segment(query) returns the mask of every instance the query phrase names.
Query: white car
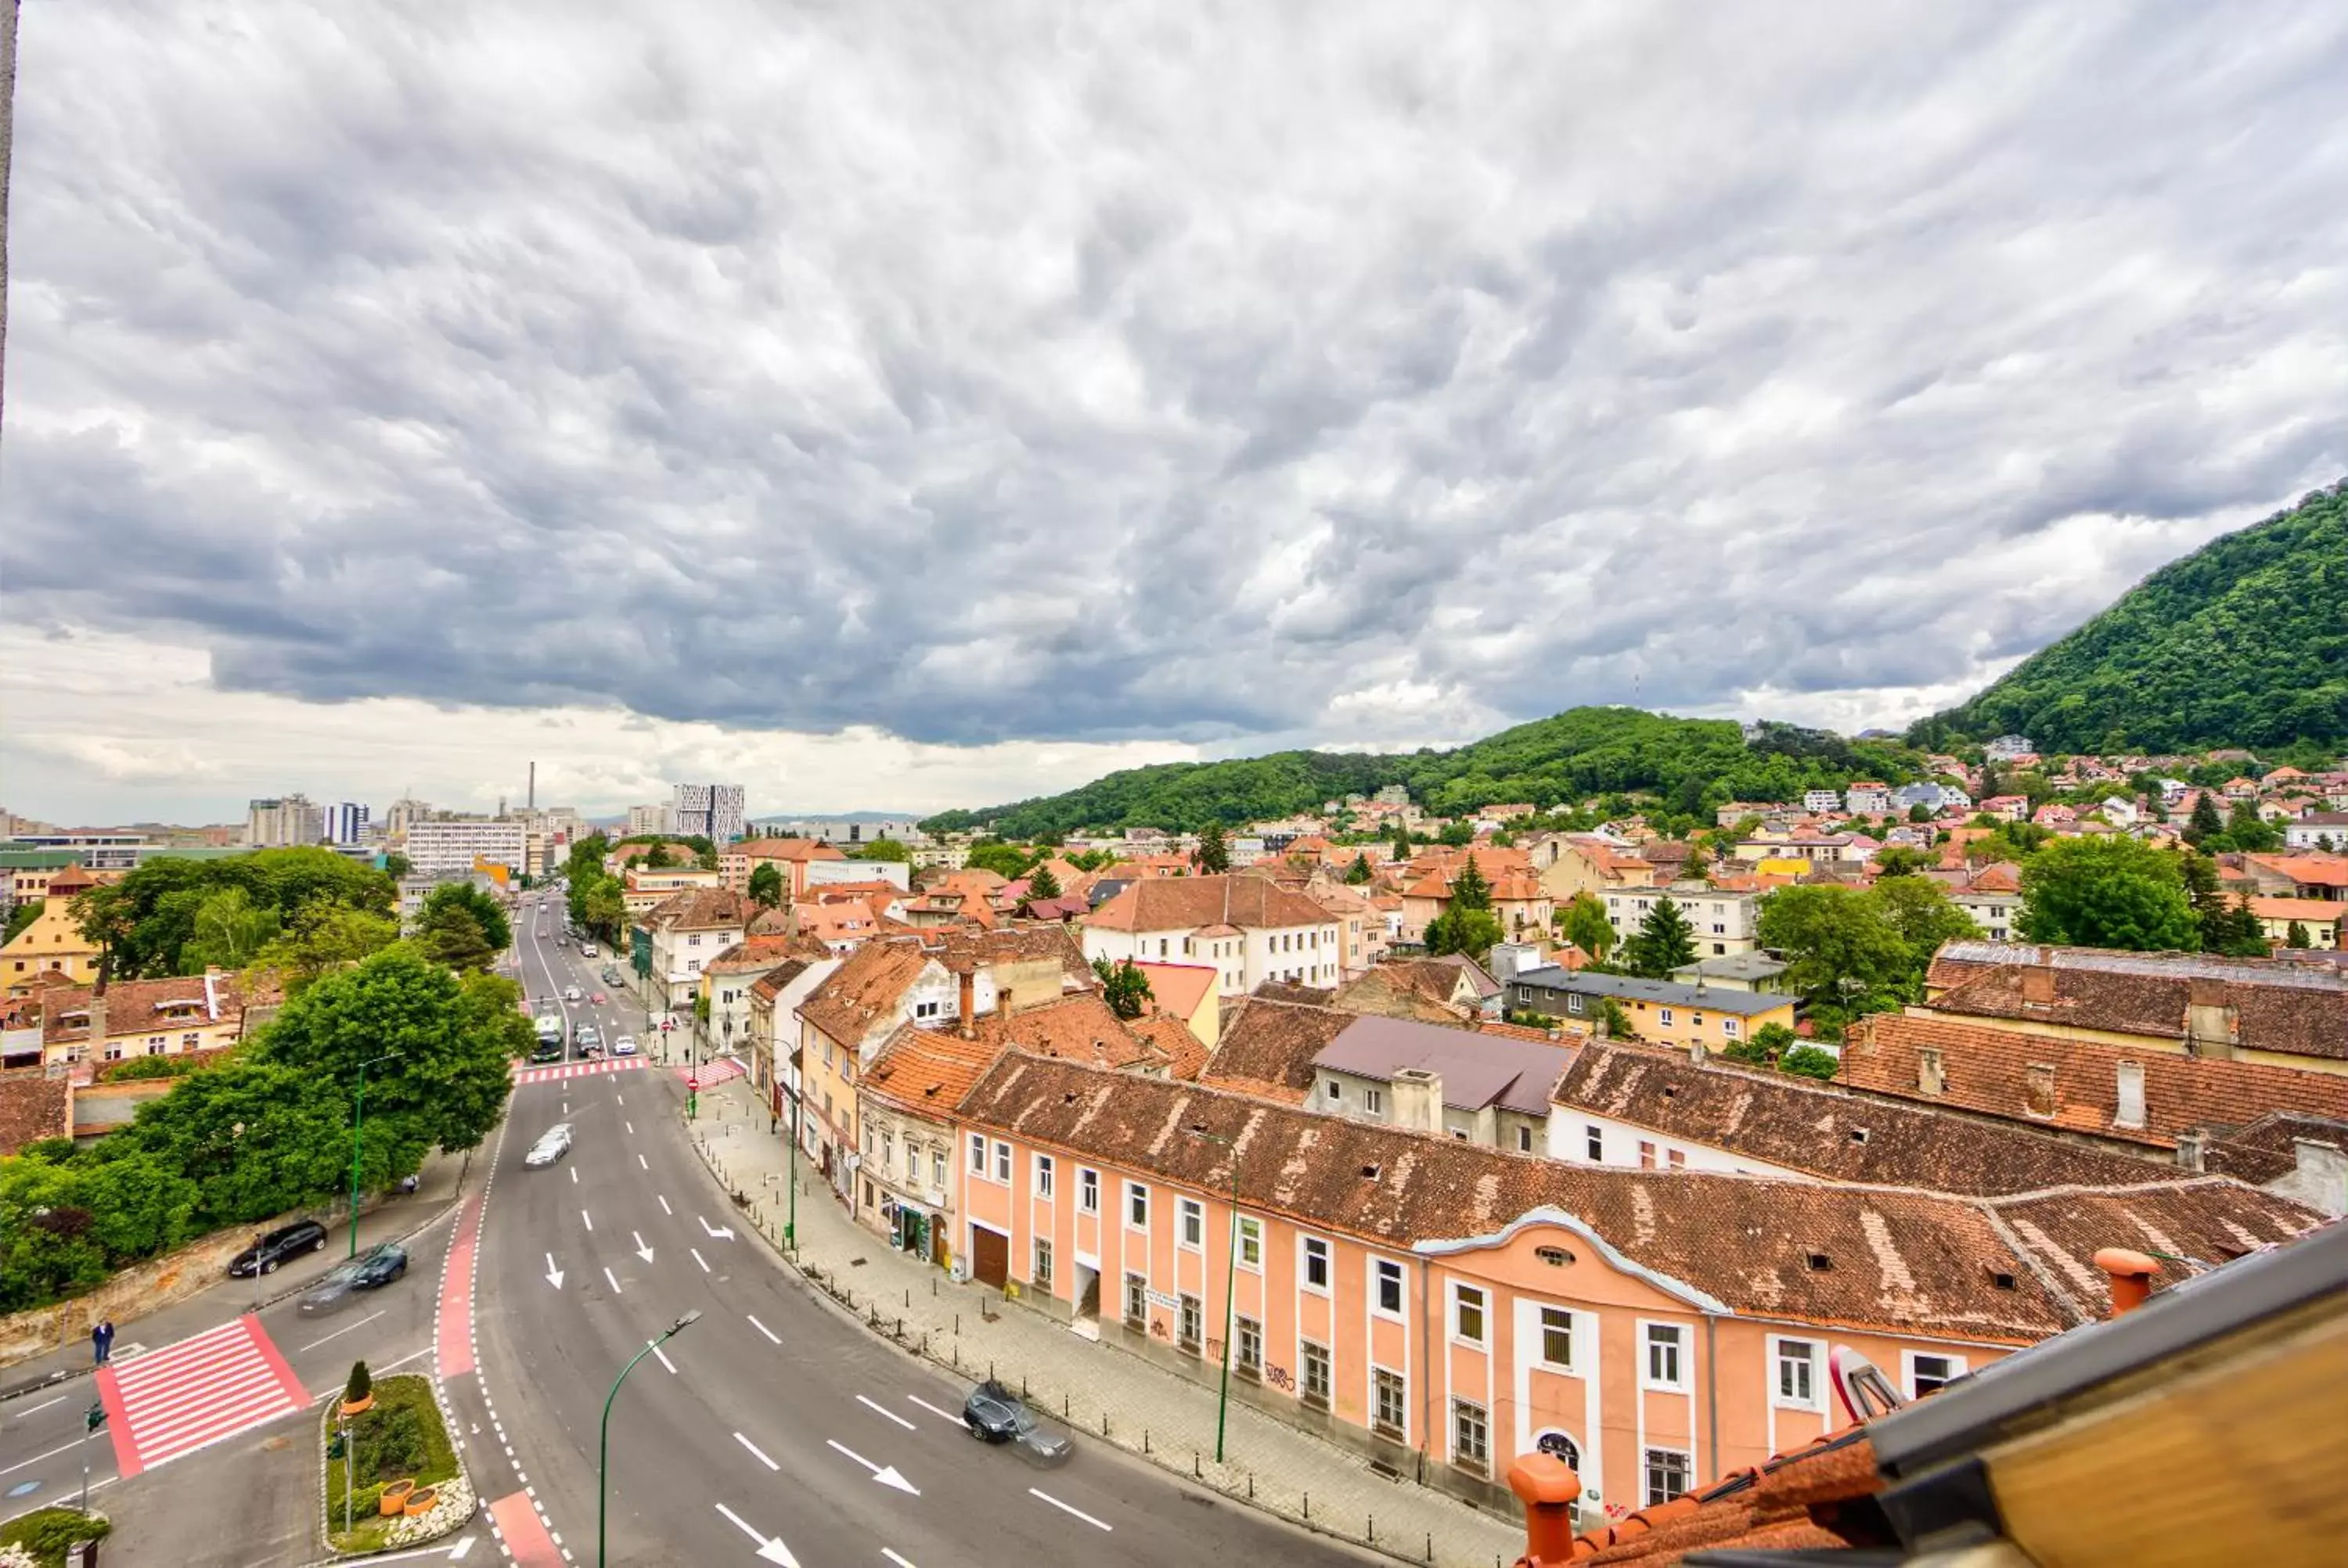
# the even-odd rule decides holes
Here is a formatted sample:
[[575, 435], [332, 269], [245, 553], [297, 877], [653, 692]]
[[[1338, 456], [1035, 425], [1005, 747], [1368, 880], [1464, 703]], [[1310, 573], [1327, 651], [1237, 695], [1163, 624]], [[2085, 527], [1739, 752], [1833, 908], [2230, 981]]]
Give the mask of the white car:
[[582, 943], [580, 950], [582, 957], [592, 958], [599, 956], [597, 947], [592, 943]]
[[580, 988], [576, 986], [566, 987], [563, 994], [565, 1001], [575, 1004], [580, 1002], [582, 999], [582, 994]]
[[561, 1159], [568, 1153], [572, 1142], [572, 1129], [569, 1123], [561, 1122], [552, 1126], [534, 1143], [525, 1156], [525, 1166], [535, 1168], [548, 1166]]
[[613, 1043], [612, 1051], [614, 1056], [632, 1056], [637, 1053], [638, 1047], [636, 1040], [631, 1035], [623, 1034], [615, 1038]]

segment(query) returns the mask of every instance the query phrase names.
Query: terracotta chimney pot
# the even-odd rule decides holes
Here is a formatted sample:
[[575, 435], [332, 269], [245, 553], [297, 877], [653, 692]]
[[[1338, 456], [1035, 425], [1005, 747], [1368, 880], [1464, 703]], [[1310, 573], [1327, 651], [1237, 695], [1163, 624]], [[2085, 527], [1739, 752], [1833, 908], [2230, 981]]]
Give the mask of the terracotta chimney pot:
[[2121, 1316], [2143, 1305], [2151, 1293], [2151, 1281], [2160, 1269], [2158, 1261], [2144, 1254], [2126, 1248], [2110, 1247], [2098, 1250], [2092, 1260], [2110, 1276], [2111, 1317]]
[[1525, 1506], [1528, 1563], [1563, 1563], [1570, 1560], [1573, 1548], [1572, 1507], [1583, 1490], [1576, 1472], [1557, 1456], [1540, 1451], [1520, 1456], [1509, 1468], [1507, 1479], [1512, 1491]]

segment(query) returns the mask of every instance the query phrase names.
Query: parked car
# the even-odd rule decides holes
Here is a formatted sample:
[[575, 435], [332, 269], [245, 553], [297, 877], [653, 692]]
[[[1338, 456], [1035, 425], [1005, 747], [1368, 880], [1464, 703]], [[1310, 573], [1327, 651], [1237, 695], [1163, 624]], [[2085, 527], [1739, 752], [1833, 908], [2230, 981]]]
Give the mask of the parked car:
[[322, 1251], [328, 1243], [327, 1228], [316, 1220], [301, 1220], [258, 1236], [253, 1245], [236, 1255], [228, 1267], [231, 1277], [244, 1277], [273, 1273], [284, 1262], [302, 1254]]
[[525, 1156], [525, 1166], [535, 1168], [548, 1166], [563, 1158], [572, 1146], [573, 1137], [572, 1126], [565, 1122], [553, 1125], [533, 1144]]
[[991, 1378], [978, 1385], [964, 1401], [963, 1420], [973, 1436], [985, 1442], [1014, 1442], [1026, 1456], [1046, 1464], [1062, 1463], [1072, 1455], [1072, 1444], [1066, 1434], [1041, 1421], [1015, 1391]]
[[636, 1055], [638, 1049], [637, 1040], [631, 1035], [622, 1034], [613, 1040], [612, 1050], [613, 1055], [622, 1057]]
[[582, 942], [580, 950], [582, 957], [592, 958], [598, 957], [598, 950], [594, 943], [589, 942]]
[[408, 1255], [396, 1243], [381, 1244], [355, 1260], [332, 1271], [300, 1302], [298, 1310], [306, 1317], [330, 1314], [347, 1305], [354, 1292], [379, 1288], [404, 1276]]

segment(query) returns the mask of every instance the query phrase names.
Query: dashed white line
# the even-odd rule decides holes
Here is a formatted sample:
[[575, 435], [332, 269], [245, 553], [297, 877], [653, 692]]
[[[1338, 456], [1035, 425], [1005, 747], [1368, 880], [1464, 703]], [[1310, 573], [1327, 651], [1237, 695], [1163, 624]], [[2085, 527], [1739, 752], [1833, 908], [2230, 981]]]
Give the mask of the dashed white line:
[[577, 1184], [579, 1179], [576, 1166], [568, 1167], [570, 1177], [573, 1184]]
[[648, 1340], [648, 1345], [653, 1350], [655, 1356], [668, 1371], [673, 1375], [676, 1374], [677, 1368], [656, 1341]]
[[592, 1232], [592, 1217], [588, 1212], [582, 1209], [582, 1222], [589, 1232]]
[[779, 1465], [760, 1450], [745, 1436], [737, 1431], [734, 1434], [739, 1443], [771, 1471], [779, 1471]]
[[673, 1212], [664, 1195], [656, 1194], [664, 1213], [673, 1215]]
[[746, 1315], [750, 1324], [773, 1343], [778, 1346], [782, 1343], [781, 1339], [753, 1315]]
[[1032, 1486], [1028, 1490], [1030, 1494], [1067, 1513], [1089, 1523], [1105, 1532], [1112, 1531], [1112, 1526]]
[[629, 1134], [633, 1135], [633, 1132], [632, 1121], [623, 1119], [623, 1122]]
[[353, 1331], [386, 1315], [388, 1309], [379, 1309], [371, 1315], [300, 1348], [300, 1351], [307, 1351], [334, 1338]]
[[30, 1415], [65, 1402], [66, 1396], [60, 1396], [48, 1401], [15, 1413], [19, 1418]]
[[689, 1247], [688, 1250], [704, 1273], [710, 1272], [709, 1266], [695, 1248]]
[[951, 1422], [959, 1425], [962, 1421], [962, 1418], [933, 1404], [915, 1395], [907, 1395], [909, 1400]]
[[891, 1549], [883, 1547], [881, 1554], [898, 1568], [915, 1568], [915, 1565]]
[[910, 1430], [914, 1429], [914, 1424], [865, 1396], [859, 1394], [856, 1398], [858, 1401], [886, 1419]]
[[622, 1294], [622, 1289], [609, 1266], [604, 1266], [602, 1271], [606, 1276], [607, 1281], [614, 1294]]
[[649, 1171], [649, 1166], [644, 1155], [640, 1153], [638, 1156], [641, 1168]]

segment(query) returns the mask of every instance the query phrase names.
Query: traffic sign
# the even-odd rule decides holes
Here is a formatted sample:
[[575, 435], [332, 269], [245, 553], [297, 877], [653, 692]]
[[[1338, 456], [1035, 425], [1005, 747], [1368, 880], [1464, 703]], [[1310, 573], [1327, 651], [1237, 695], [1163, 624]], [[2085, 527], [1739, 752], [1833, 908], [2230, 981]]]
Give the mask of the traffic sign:
[[688, 1091], [696, 1093], [701, 1086], [698, 1078], [688, 1078], [687, 1083]]

